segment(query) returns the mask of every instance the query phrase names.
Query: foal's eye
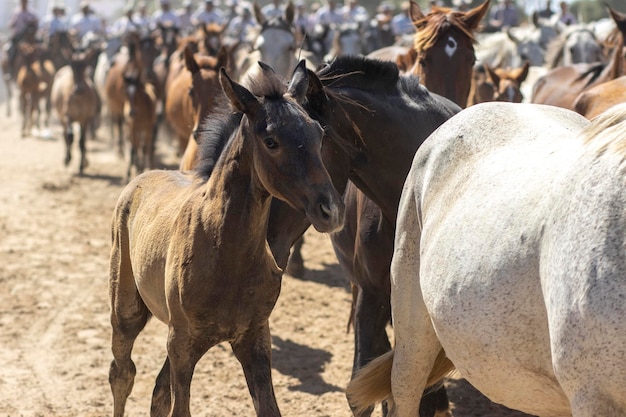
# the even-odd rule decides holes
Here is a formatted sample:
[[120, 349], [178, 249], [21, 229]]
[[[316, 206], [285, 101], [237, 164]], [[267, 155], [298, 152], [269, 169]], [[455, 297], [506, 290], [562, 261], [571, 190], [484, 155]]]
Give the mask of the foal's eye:
[[269, 149], [274, 149], [278, 147], [278, 142], [274, 140], [274, 138], [269, 136], [264, 138], [264, 142], [265, 146]]

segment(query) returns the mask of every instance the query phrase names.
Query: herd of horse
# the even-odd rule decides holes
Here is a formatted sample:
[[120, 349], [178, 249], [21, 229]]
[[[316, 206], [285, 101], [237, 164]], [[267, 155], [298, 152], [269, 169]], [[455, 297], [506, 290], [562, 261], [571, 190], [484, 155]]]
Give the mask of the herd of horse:
[[[167, 357], [155, 384], [151, 415], [189, 416], [189, 389], [196, 362], [214, 345], [228, 341], [242, 366], [257, 416], [280, 416], [271, 380], [269, 317], [280, 292], [282, 274], [302, 272], [301, 237], [310, 226], [329, 235], [338, 260], [353, 289], [349, 323], [354, 327], [353, 373], [345, 394], [355, 417], [368, 417], [380, 401], [384, 416], [450, 416], [443, 379], [455, 370], [495, 402], [538, 416], [626, 415], [623, 312], [626, 293], [626, 183], [626, 70], [625, 57], [626, 15], [608, 7], [612, 30], [604, 34], [588, 25], [563, 26], [534, 17], [529, 27], [483, 35], [479, 28], [490, 6], [489, 0], [466, 12], [436, 6], [426, 15], [411, 1], [410, 12], [416, 31], [411, 40], [369, 51], [358, 43], [365, 38], [358, 27], [327, 27], [320, 39], [304, 39], [293, 25], [294, 9], [290, 2], [283, 16], [266, 19], [256, 4], [254, 10], [260, 29], [249, 42], [225, 42], [223, 25], [208, 25], [184, 39], [171, 27], [127, 35], [121, 51], [109, 57], [100, 42], [80, 46], [68, 39], [50, 39], [48, 46], [23, 38], [15, 62], [3, 62], [5, 79], [19, 88], [24, 137], [39, 120], [39, 101], [56, 110], [66, 143], [66, 166], [71, 160], [75, 124], [79, 124], [80, 174], [87, 166], [86, 136], [95, 132], [102, 114], [108, 117], [113, 148], [127, 157], [126, 185], [113, 215], [110, 284], [113, 359], [109, 374], [116, 416], [122, 416], [137, 371], [130, 355], [136, 338], [152, 315], [168, 326]], [[155, 170], [155, 141], [160, 127], [171, 130], [180, 159], [180, 170]], [[393, 324], [393, 347], [385, 329]]]

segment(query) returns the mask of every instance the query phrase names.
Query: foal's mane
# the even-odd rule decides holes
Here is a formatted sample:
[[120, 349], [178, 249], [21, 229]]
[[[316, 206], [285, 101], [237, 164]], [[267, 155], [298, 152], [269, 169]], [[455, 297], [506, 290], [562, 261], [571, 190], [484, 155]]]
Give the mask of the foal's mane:
[[434, 46], [441, 37], [452, 29], [457, 29], [467, 36], [473, 45], [477, 42], [471, 28], [462, 19], [465, 14], [461, 12], [452, 11], [452, 9], [443, 7], [433, 7], [432, 11], [421, 19], [414, 23], [418, 29], [414, 39], [414, 47], [416, 51], [424, 53]]
[[[196, 175], [204, 180], [209, 178], [219, 159], [226, 145], [233, 136], [239, 125], [244, 113], [233, 111], [228, 99], [224, 94], [216, 106], [216, 110], [202, 121], [198, 129], [199, 155], [198, 164], [196, 170]], [[261, 73], [257, 76], [247, 80], [246, 86], [255, 96], [271, 100], [281, 99], [287, 91], [287, 87], [279, 77], [267, 77]]]
[[593, 119], [589, 125], [583, 130], [581, 134], [583, 141], [589, 145], [591, 150], [598, 154], [608, 153], [607, 152], [621, 156], [623, 162], [626, 158], [626, 136], [624, 133], [626, 130], [626, 103], [622, 103], [614, 106], [608, 109]]

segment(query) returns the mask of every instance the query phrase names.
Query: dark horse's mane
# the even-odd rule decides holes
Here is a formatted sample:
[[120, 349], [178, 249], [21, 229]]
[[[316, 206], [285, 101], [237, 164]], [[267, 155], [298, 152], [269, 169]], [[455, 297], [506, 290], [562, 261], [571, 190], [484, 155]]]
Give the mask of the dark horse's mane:
[[[205, 180], [210, 177], [226, 145], [233, 136], [239, 125], [244, 113], [234, 111], [225, 95], [217, 105], [215, 112], [205, 118], [199, 125], [197, 140], [199, 144], [199, 155], [198, 164], [195, 171], [197, 176]], [[285, 94], [287, 87], [278, 77], [269, 77], [261, 75], [257, 78], [248, 80], [248, 88], [255, 96], [267, 99], [278, 99]]]
[[399, 78], [399, 71], [396, 63], [383, 61], [357, 56], [340, 56], [322, 67], [318, 70], [317, 74], [324, 86], [332, 89], [349, 88], [355, 88], [365, 90], [373, 90], [385, 92], [394, 91], [397, 87], [397, 82]]

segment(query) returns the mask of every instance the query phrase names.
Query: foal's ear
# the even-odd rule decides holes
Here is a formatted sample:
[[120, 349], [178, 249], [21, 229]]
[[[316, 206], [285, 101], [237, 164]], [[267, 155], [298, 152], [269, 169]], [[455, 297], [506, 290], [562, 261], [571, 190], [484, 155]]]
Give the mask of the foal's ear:
[[220, 70], [220, 83], [225, 93], [235, 110], [248, 114], [254, 114], [259, 109], [260, 104], [256, 97], [248, 90], [246, 88], [235, 82], [230, 78], [223, 67]]
[[410, 0], [409, 13], [409, 15], [415, 27], [416, 25], [417, 27], [416, 22], [424, 18], [425, 17], [419, 5], [416, 1], [412, 0]]
[[288, 92], [298, 103], [302, 104], [306, 96], [309, 86], [309, 75], [307, 71], [305, 61], [301, 60], [296, 67], [294, 71], [288, 87]]

